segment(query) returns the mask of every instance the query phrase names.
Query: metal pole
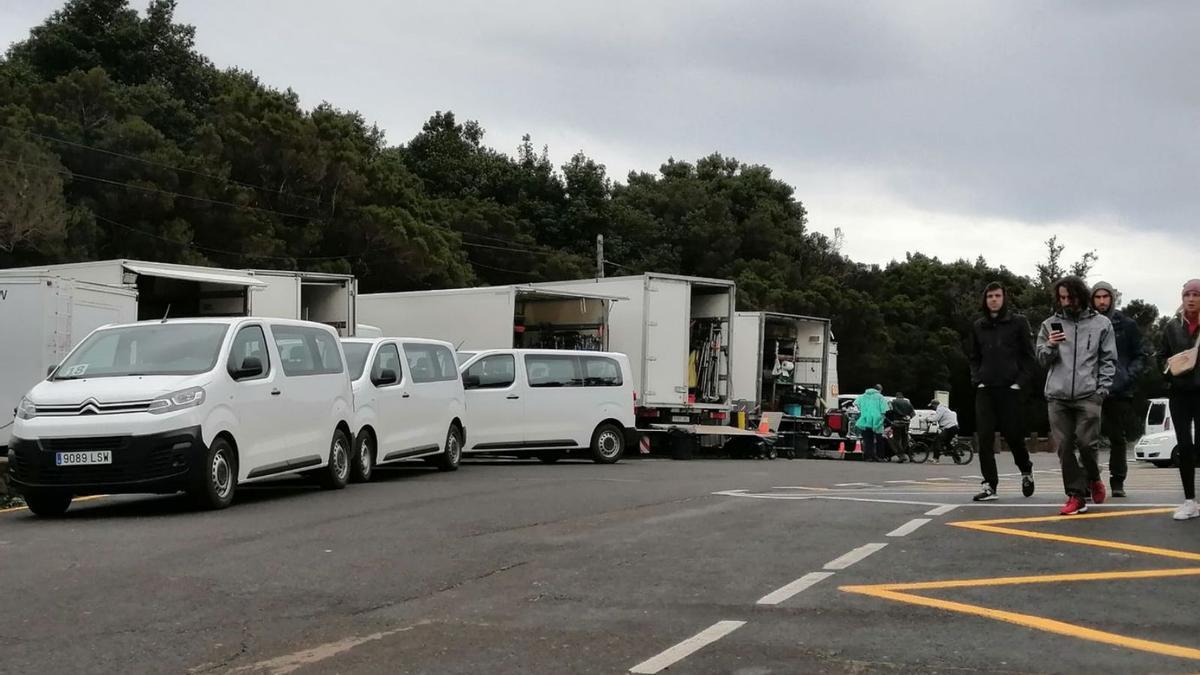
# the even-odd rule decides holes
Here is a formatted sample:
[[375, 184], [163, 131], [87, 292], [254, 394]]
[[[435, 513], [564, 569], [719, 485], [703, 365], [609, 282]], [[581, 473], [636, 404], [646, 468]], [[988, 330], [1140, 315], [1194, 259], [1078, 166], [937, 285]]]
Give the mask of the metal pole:
[[598, 234], [596, 238], [596, 254], [597, 278], [604, 278], [605, 274], [604, 263], [604, 238], [602, 234]]

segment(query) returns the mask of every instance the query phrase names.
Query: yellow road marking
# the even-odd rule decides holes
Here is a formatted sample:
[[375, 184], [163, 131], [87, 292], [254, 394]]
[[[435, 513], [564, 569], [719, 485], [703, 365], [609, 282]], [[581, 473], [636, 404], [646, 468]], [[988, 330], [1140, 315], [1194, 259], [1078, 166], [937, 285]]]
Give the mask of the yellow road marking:
[[[92, 496], [87, 496], [74, 498], [73, 502], [89, 501], [103, 498], [109, 495], [94, 495]], [[20, 506], [18, 507], [13, 507], [2, 509], [0, 509], [0, 514], [5, 513], [19, 511], [28, 510], [28, 506]]]
[[[1118, 572], [1092, 572], [1014, 577], [1001, 577], [884, 584], [842, 586], [839, 590], [909, 604], [950, 611], [1001, 621], [1060, 635], [1173, 657], [1200, 660], [1200, 649], [1117, 634], [1042, 617], [947, 600], [926, 597], [905, 591], [987, 587], [1014, 585], [1200, 576], [1200, 567]], [[950, 522], [948, 525], [985, 532], [1121, 550], [1175, 559], [1200, 560], [1200, 553], [1145, 546], [1106, 540], [1023, 530], [1003, 525], [1010, 525], [1109, 518], [1166, 513], [1173, 509], [1154, 508], [1129, 511], [1118, 511], [1068, 516], [1029, 517]]]
[[968, 604], [931, 598], [866, 586], [847, 586], [841, 590], [932, 608], [952, 611], [1006, 622], [1051, 633], [1163, 655], [1191, 659], [1200, 660], [1200, 650], [1183, 646], [1131, 637], [1084, 627], [1051, 619]]

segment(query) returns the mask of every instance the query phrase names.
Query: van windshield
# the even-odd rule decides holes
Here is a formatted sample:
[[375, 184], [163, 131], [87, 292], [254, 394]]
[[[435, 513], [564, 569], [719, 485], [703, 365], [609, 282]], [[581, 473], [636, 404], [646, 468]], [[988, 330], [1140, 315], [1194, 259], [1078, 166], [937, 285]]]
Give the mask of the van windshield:
[[1167, 408], [1166, 404], [1160, 403], [1152, 403], [1149, 408], [1147, 418], [1147, 424], [1156, 426], [1164, 424], [1166, 415]]
[[350, 376], [352, 381], [357, 381], [363, 374], [371, 345], [369, 343], [347, 342], [343, 342], [343, 348], [349, 368]]
[[224, 324], [191, 323], [183, 324], [157, 323], [98, 330], [88, 337], [55, 372], [53, 380], [66, 380], [103, 377], [170, 375], [194, 375], [212, 370], [218, 361], [220, 351], [228, 326]]

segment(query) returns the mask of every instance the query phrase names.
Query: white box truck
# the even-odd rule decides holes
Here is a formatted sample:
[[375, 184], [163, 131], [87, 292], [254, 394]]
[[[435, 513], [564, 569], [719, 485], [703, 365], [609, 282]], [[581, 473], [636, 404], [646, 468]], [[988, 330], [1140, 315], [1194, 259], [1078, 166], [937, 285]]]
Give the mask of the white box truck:
[[350, 275], [268, 270], [241, 270], [161, 263], [122, 259], [0, 270], [1, 274], [42, 274], [72, 280], [125, 288], [137, 292], [136, 320], [155, 319], [164, 317], [243, 316], [247, 315], [316, 321], [334, 326], [344, 336], [353, 336], [356, 288], [356, 279]]
[[653, 423], [688, 424], [727, 423], [732, 406], [734, 379], [730, 366], [732, 339], [736, 331], [734, 325], [736, 285], [733, 281], [654, 273], [640, 275], [534, 284], [539, 288], [612, 294], [629, 298], [615, 304], [610, 316], [609, 350], [624, 353], [630, 357], [638, 402], [638, 424], [643, 427]]
[[99, 326], [136, 320], [137, 296], [135, 291], [119, 287], [76, 281], [48, 274], [22, 274], [0, 273], [0, 364], [0, 453], [6, 452], [15, 409], [20, 400], [31, 387], [46, 376], [48, 368], [57, 365], [76, 344]]
[[829, 351], [831, 343], [830, 319], [770, 312], [736, 312], [733, 343], [734, 403], [753, 416], [763, 412], [781, 412], [795, 416], [817, 414], [821, 399], [828, 405], [833, 405], [829, 396]]
[[363, 294], [358, 297], [357, 318], [362, 324], [376, 327], [383, 335], [428, 338], [451, 342], [460, 351], [515, 348], [564, 349], [603, 351], [609, 348], [609, 317], [613, 307], [624, 302], [620, 298], [598, 292], [562, 291], [525, 285], [502, 286], [389, 293]]

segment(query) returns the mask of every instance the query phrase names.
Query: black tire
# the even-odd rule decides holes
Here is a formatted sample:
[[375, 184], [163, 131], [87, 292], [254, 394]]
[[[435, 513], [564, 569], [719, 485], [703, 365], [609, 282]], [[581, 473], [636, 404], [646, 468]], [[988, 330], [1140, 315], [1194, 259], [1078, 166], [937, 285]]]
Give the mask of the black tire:
[[1158, 468], [1171, 468], [1173, 464], [1169, 461], [1157, 460], [1152, 460], [1151, 464]]
[[600, 424], [593, 433], [591, 445], [591, 450], [593, 461], [600, 464], [613, 464], [619, 462], [625, 451], [626, 444], [624, 430], [615, 424], [608, 422]]
[[909, 448], [911, 452], [909, 456], [914, 463], [924, 463], [928, 461], [930, 453], [930, 447], [927, 441], [912, 441]]
[[31, 512], [40, 517], [59, 517], [65, 514], [70, 507], [73, 497], [69, 492], [32, 490], [23, 494], [24, 501]]
[[540, 462], [547, 464], [553, 464], [558, 462], [562, 457], [561, 451], [553, 450], [549, 451], [544, 451], [537, 453], [537, 457]]
[[969, 442], [963, 441], [956, 441], [954, 445], [955, 451], [953, 458], [954, 462], [959, 465], [965, 465], [970, 464], [974, 456], [974, 451], [972, 446]]
[[456, 424], [451, 424], [448, 430], [444, 446], [444, 452], [433, 459], [436, 466], [440, 471], [454, 471], [458, 469], [461, 461], [463, 440], [461, 431]]
[[351, 443], [347, 434], [339, 428], [334, 431], [330, 446], [330, 452], [327, 465], [319, 470], [318, 478], [321, 488], [329, 490], [336, 490], [345, 488], [349, 481], [351, 470]]
[[351, 462], [350, 482], [365, 483], [370, 481], [373, 476], [373, 472], [376, 456], [376, 443], [373, 435], [368, 429], [362, 429], [355, 440], [353, 458]]
[[237, 457], [231, 443], [223, 437], [216, 437], [205, 454], [204, 459], [192, 479], [188, 494], [198, 508], [210, 510], [224, 509], [232, 504], [237, 487]]
[[777, 448], [773, 445], [768, 445], [765, 449], [764, 457], [769, 460], [774, 460], [778, 458], [779, 454]]

